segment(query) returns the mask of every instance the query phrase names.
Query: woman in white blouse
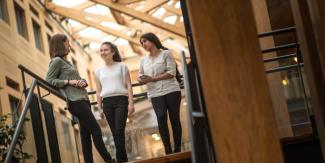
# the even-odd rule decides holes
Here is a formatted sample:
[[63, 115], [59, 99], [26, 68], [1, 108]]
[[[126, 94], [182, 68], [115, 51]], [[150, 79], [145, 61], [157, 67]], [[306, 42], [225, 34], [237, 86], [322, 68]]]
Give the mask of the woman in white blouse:
[[[139, 71], [139, 76], [138, 78], [139, 82], [147, 84], [147, 92], [152, 104], [157, 117], [159, 131], [163, 142], [166, 154], [177, 152], [181, 152], [181, 145], [182, 129], [180, 121], [180, 109], [181, 95], [179, 83], [176, 79], [176, 63], [170, 52], [167, 48], [163, 47], [160, 41], [156, 35], [152, 33], [146, 33], [140, 37], [140, 42], [143, 48], [150, 53], [149, 55], [144, 57], [141, 61]], [[167, 123], [168, 115], [169, 115], [173, 132], [174, 144], [174, 151], [172, 151], [170, 140], [168, 127]]]
[[105, 62], [105, 65], [96, 69], [95, 71], [97, 91], [97, 97], [98, 107], [101, 112], [101, 116], [105, 115], [113, 135], [116, 148], [116, 157], [118, 162], [127, 162], [128, 160], [126, 151], [125, 146], [125, 130], [126, 122], [128, 114], [132, 114], [134, 111], [133, 99], [133, 95], [129, 71], [126, 65], [121, 62], [121, 58], [117, 47], [113, 43], [109, 42], [103, 42], [100, 48], [100, 54], [102, 58]]

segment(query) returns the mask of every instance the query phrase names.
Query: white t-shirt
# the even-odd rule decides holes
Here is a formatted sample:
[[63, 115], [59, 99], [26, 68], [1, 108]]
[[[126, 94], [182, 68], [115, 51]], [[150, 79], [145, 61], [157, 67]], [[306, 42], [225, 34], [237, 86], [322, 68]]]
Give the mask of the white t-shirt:
[[115, 62], [113, 65], [109, 66], [106, 65], [98, 68], [95, 71], [95, 75], [96, 77], [100, 82], [102, 88], [100, 94], [102, 98], [114, 96], [119, 96], [121, 95], [128, 96], [128, 92], [127, 87], [126, 80], [125, 78], [128, 71], [128, 67], [124, 64], [120, 62]]
[[[139, 74], [142, 75], [147, 75], [153, 77], [155, 77], [166, 72], [174, 76], [176, 75], [176, 63], [169, 50], [163, 50], [158, 56], [154, 57], [146, 56], [142, 59], [140, 63]], [[150, 98], [155, 97], [162, 96], [173, 92], [180, 91], [180, 87], [178, 82], [175, 77], [172, 78], [158, 81], [154, 82], [150, 82], [146, 84], [147, 86], [148, 97]]]

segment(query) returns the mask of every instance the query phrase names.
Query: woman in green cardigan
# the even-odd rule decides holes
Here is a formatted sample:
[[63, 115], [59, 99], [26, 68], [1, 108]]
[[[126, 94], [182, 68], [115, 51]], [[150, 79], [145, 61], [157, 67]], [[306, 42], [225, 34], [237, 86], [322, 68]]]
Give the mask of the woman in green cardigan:
[[69, 41], [66, 35], [60, 34], [56, 34], [51, 38], [50, 43], [50, 50], [51, 61], [49, 65], [49, 69], [47, 73], [46, 80], [49, 83], [60, 90], [62, 94], [66, 96], [69, 105], [68, 109], [71, 114], [79, 119], [80, 125], [80, 131], [82, 147], [84, 158], [84, 163], [93, 163], [92, 146], [91, 138], [92, 138], [96, 148], [101, 156], [105, 161], [110, 163], [115, 162], [107, 150], [103, 141], [102, 136], [101, 130], [94, 116], [91, 111], [91, 106], [89, 101], [87, 92], [85, 88], [87, 84], [86, 80], [82, 79], [79, 74], [78, 71], [66, 58], [70, 51], [70, 46]]

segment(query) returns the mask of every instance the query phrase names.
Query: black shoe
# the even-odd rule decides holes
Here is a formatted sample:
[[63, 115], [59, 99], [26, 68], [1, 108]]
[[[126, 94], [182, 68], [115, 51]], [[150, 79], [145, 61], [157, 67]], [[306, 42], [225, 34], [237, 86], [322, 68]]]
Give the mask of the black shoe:
[[166, 154], [171, 154], [172, 152], [172, 148], [170, 147], [165, 147], [165, 154], [168, 155]]
[[181, 147], [175, 147], [174, 152], [175, 153], [181, 152]]
[[115, 159], [111, 159], [111, 160], [106, 161], [106, 163], [116, 163]]
[[120, 159], [118, 157], [116, 163], [119, 163], [128, 162], [128, 159]]

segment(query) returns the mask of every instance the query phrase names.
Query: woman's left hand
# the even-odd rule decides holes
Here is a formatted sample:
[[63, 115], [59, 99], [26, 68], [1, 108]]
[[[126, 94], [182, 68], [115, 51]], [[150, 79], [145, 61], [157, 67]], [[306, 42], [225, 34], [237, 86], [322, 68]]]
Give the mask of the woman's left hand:
[[87, 84], [86, 80], [82, 79], [83, 80], [78, 80], [77, 86], [81, 88], [87, 87], [88, 84]]
[[140, 75], [141, 82], [146, 83], [153, 82], [156, 80], [152, 77], [147, 75], [142, 75], [141, 77]]
[[132, 115], [133, 114], [135, 110], [134, 109], [134, 104], [129, 104], [128, 107], [128, 116]]

